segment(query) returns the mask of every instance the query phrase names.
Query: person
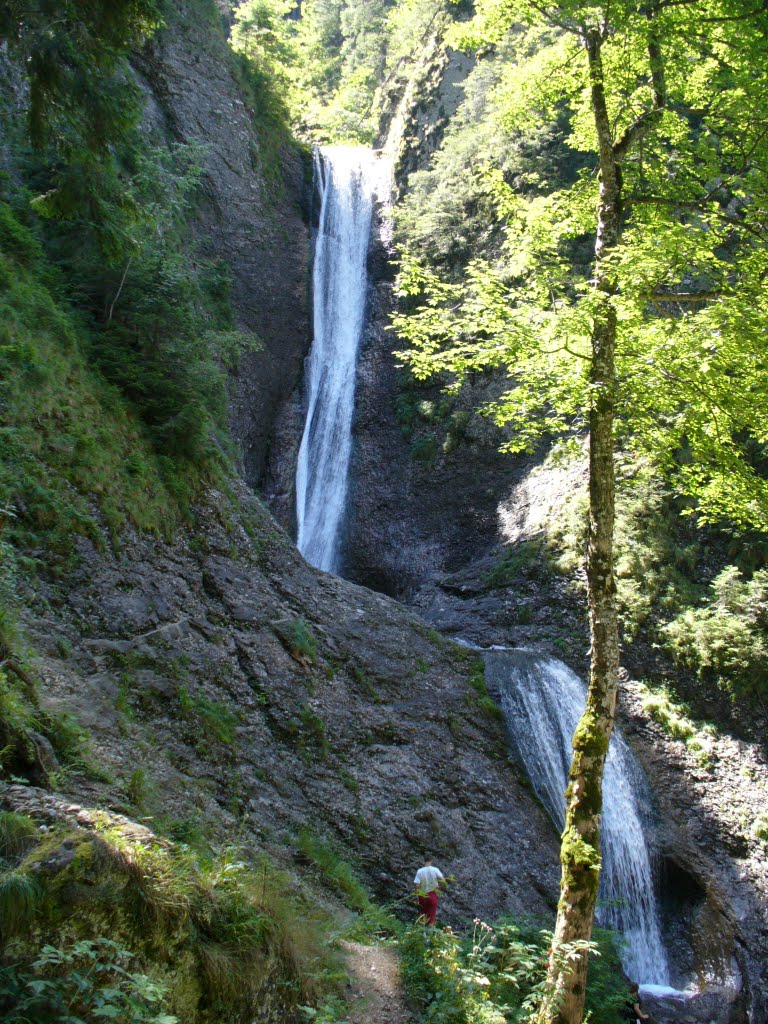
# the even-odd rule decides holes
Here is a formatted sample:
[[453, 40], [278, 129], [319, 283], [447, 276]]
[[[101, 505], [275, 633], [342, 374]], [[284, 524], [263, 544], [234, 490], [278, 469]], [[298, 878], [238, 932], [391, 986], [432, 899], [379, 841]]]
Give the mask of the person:
[[414, 881], [417, 891], [419, 910], [419, 919], [423, 919], [428, 926], [435, 926], [438, 904], [438, 890], [447, 884], [445, 877], [438, 867], [434, 866], [431, 858], [426, 858], [423, 866], [417, 870]]
[[650, 1019], [649, 1015], [643, 1012], [640, 1004], [639, 987], [638, 983], [634, 982], [630, 984], [630, 989], [631, 1009], [628, 1005], [626, 1019], [629, 1024], [642, 1024]]

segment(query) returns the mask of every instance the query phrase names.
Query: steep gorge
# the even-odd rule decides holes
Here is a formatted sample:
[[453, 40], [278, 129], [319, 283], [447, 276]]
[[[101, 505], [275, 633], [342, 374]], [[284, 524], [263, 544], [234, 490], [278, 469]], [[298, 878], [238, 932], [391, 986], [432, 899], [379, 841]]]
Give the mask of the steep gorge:
[[[263, 850], [315, 885], [295, 849], [296, 832], [306, 826], [332, 837], [359, 866], [373, 892], [385, 903], [407, 890], [414, 859], [432, 850], [456, 877], [447, 917], [551, 914], [556, 892], [556, 832], [507, 752], [505, 730], [470, 683], [475, 661], [429, 627], [487, 642], [540, 642], [549, 653], [563, 653], [557, 639], [580, 644], [580, 611], [560, 580], [541, 577], [538, 563], [528, 564], [502, 595], [486, 584], [498, 561], [497, 515], [502, 502], [523, 524], [516, 541], [535, 540], [535, 527], [524, 521], [530, 466], [499, 457], [493, 428], [461, 418], [459, 447], [420, 461], [397, 416], [401, 385], [385, 324], [393, 304], [386, 236], [368, 254], [377, 281], [359, 369], [350, 513], [345, 581], [309, 569], [259, 500], [238, 480], [202, 495], [193, 508], [194, 522], [163, 541], [126, 528], [117, 542], [105, 531], [76, 543], [77, 562], [62, 578], [23, 583], [23, 632], [45, 712], [74, 714], [86, 733], [101, 779], [69, 767], [40, 738], [26, 766], [29, 779], [53, 778], [70, 807], [57, 814], [118, 812], [203, 833], [218, 843], [235, 833], [253, 856]], [[236, 374], [230, 415], [247, 486], [262, 485], [286, 527], [293, 526], [293, 472], [301, 428], [301, 369], [309, 344], [309, 190], [305, 155], [284, 152], [280, 181], [264, 176], [264, 139], [255, 132], [222, 35], [181, 3], [179, 21], [149, 44], [133, 62], [147, 95], [146, 128], [169, 141], [201, 140], [207, 147], [204, 182], [193, 230], [204, 253], [230, 264], [235, 319], [258, 335], [263, 349], [243, 355]], [[735, 743], [756, 787], [766, 785], [765, 764], [757, 744], [720, 737], [714, 772], [701, 773], [679, 746], [661, 734], [631, 695], [624, 715], [630, 734], [653, 740], [636, 746], [660, 795], [672, 883], [691, 887], [702, 930], [731, 929], [746, 991], [727, 1012], [733, 1020], [760, 1021], [766, 880], [759, 844], [728, 843], [726, 746]], [[444, 101], [469, 67], [449, 60], [439, 48], [436, 99], [419, 116], [422, 129], [451, 114]], [[40, 816], [47, 798], [16, 781], [1, 790], [4, 807]], [[72, 901], [74, 914], [99, 916], [99, 907], [83, 892]], [[428, 624], [378, 591], [427, 608]], [[684, 835], [687, 814], [695, 819], [694, 841]], [[703, 836], [709, 826], [721, 837], [714, 843]], [[277, 1002], [273, 1020], [290, 1011]], [[579, 652], [566, 659], [582, 668]], [[494, 380], [477, 385], [492, 394]]]
[[[583, 673], [586, 655], [582, 603], [572, 570], [553, 572], [543, 540], [569, 502], [576, 506], [584, 487], [583, 464], [562, 468], [547, 464], [545, 454], [516, 461], [497, 452], [503, 435], [469, 411], [499, 395], [505, 381], [486, 374], [456, 399], [445, 401], [437, 388], [415, 389], [398, 367], [388, 319], [396, 304], [388, 261], [391, 227], [383, 220], [368, 261], [377, 282], [370, 292], [368, 325], [358, 366], [350, 508], [344, 550], [343, 573], [354, 580], [416, 604], [428, 622], [450, 636], [461, 635], [487, 645], [511, 642], [562, 657]], [[645, 826], [659, 852], [663, 894], [677, 970], [694, 971], [702, 992], [698, 1004], [659, 1003], [654, 1009], [664, 1020], [680, 1013], [738, 1019], [744, 1013], [757, 1020], [763, 1011], [762, 942], [766, 881], [761, 845], [745, 833], [744, 825], [758, 818], [768, 776], [759, 732], [732, 722], [744, 745], [737, 756], [726, 731], [716, 742], [695, 796], [691, 793], [688, 767], [681, 785], [669, 785], [680, 764], [681, 750], [652, 730], [635, 684], [629, 680], [621, 722], [631, 736], [655, 737], [635, 747], [663, 807], [650, 814]], [[459, 101], [456, 94], [472, 63], [437, 44], [409, 70], [420, 86], [417, 112], [399, 110], [392, 134], [380, 138], [384, 152], [399, 152], [398, 179], [401, 192], [407, 193], [408, 173], [425, 167]], [[688, 815], [718, 836], [712, 845], [730, 845], [734, 818], [723, 811], [731, 800], [741, 807], [740, 843], [749, 863], [747, 869], [703, 851], [711, 844], [692, 842], [681, 822]], [[626, 651], [628, 670], [637, 676], [671, 669], [641, 641]], [[750, 779], [758, 779], [756, 792], [734, 780], [733, 763], [747, 757]], [[292, 446], [285, 436], [277, 451], [284, 480], [290, 479]], [[290, 525], [290, 489], [284, 486], [273, 507]], [[299, 415], [296, 397], [282, 429]]]
[[[184, 843], [222, 848], [233, 842], [253, 861], [266, 854], [317, 902], [322, 885], [295, 845], [302, 828], [331, 842], [357, 867], [382, 902], [406, 896], [415, 861], [428, 850], [443, 858], [457, 879], [448, 919], [508, 911], [543, 916], [550, 912], [556, 877], [556, 835], [520, 773], [508, 759], [502, 726], [471, 684], [475, 661], [389, 599], [309, 568], [257, 498], [236, 478], [200, 493], [188, 521], [165, 540], [132, 527], [106, 528], [97, 496], [87, 496], [92, 520], [87, 536], [71, 537], [73, 554], [55, 573], [17, 574], [13, 629], [3, 640], [13, 665], [3, 695], [15, 693], [16, 679], [29, 679], [34, 710], [17, 726], [4, 753], [3, 810], [35, 821], [37, 829], [22, 842], [20, 865], [46, 893], [49, 910], [36, 912], [29, 930], [10, 935], [14, 957], [29, 959], [42, 944], [89, 937], [99, 927], [131, 947], [145, 970], [169, 980], [169, 1010], [186, 1020], [210, 1020], [218, 1008], [196, 984], [187, 946], [170, 974], [115, 897], [109, 907], [89, 857], [158, 857]], [[221, 258], [230, 266], [235, 322], [255, 332], [264, 347], [241, 358], [232, 399], [232, 422], [247, 483], [257, 484], [266, 463], [275, 408], [296, 383], [308, 344], [308, 231], [303, 213], [308, 199], [300, 153], [284, 153], [282, 181], [264, 175], [264, 139], [256, 134], [223, 37], [209, 15], [201, 19], [197, 5], [179, 4], [173, 20], [133, 61], [146, 98], [144, 126], [159, 145], [199, 141], [206, 147], [203, 183], [191, 229], [204, 255]], [[281, 1020], [294, 1013], [299, 990], [286, 982], [257, 990], [262, 1020]], [[49, 723], [66, 726], [67, 747]], [[39, 452], [48, 460], [47, 429]]]

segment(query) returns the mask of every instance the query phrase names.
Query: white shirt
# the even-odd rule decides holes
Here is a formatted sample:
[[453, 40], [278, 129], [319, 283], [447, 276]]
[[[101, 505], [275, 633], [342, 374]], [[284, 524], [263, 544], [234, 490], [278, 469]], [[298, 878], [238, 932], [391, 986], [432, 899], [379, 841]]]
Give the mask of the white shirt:
[[440, 881], [444, 880], [444, 876], [438, 868], [432, 865], [427, 865], [422, 867], [418, 870], [414, 879], [414, 883], [419, 890], [427, 893], [438, 890]]

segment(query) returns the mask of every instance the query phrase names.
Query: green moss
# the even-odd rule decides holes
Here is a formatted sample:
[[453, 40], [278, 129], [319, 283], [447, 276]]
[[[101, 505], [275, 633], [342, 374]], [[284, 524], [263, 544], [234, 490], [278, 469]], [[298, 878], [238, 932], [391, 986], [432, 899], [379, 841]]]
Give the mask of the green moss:
[[609, 738], [600, 724], [599, 717], [595, 711], [588, 707], [583, 714], [578, 724], [573, 737], [573, 747], [575, 751], [591, 759], [604, 758], [607, 753], [609, 744]]
[[199, 857], [187, 848], [148, 837], [138, 838], [116, 820], [104, 813], [96, 814], [98, 833], [63, 825], [47, 833], [37, 831], [35, 849], [27, 850], [17, 865], [0, 876], [0, 906], [8, 910], [3, 926], [17, 934], [12, 952], [18, 965], [30, 961], [43, 944], [55, 945], [107, 935], [131, 947], [141, 968], [168, 983], [169, 1009], [189, 1024], [210, 1024], [289, 1017], [300, 1003], [312, 1004], [326, 991], [336, 973], [332, 956], [322, 946], [328, 921], [308, 900], [297, 896], [290, 879], [263, 857], [249, 864], [238, 851], [224, 851], [213, 857]]
[[571, 827], [564, 831], [561, 838], [561, 860], [564, 865], [575, 865], [581, 868], [585, 868], [596, 873], [600, 871], [601, 861], [599, 851], [584, 839], [584, 838], [575, 828]]

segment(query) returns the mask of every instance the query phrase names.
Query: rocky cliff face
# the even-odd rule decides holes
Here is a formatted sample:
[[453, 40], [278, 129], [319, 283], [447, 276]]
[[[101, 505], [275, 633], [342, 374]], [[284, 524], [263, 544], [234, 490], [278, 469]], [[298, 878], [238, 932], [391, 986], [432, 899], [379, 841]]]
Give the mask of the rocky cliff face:
[[[526, 646], [563, 658], [581, 673], [587, 668], [588, 644], [579, 567], [559, 572], [546, 548], [548, 528], [570, 502], [577, 502], [584, 489], [584, 465], [544, 466], [542, 457], [514, 460], [497, 453], [503, 436], [491, 425], [470, 413], [472, 407], [497, 396], [504, 383], [489, 376], [474, 383], [449, 405], [436, 389], [406, 387], [392, 352], [396, 342], [386, 325], [394, 305], [386, 226], [371, 253], [372, 285], [369, 324], [358, 368], [352, 488], [344, 570], [349, 578], [415, 604], [427, 622], [447, 635], [462, 635], [478, 643]], [[650, 720], [636, 689], [629, 681], [620, 720], [658, 795], [665, 896], [672, 948], [686, 949], [684, 969], [698, 980], [702, 994], [684, 1005], [657, 1004], [658, 1020], [760, 1021], [766, 1010], [766, 845], [753, 830], [768, 783], [768, 767], [759, 736], [746, 732], [720, 707], [722, 728], [707, 766]], [[408, 135], [391, 146], [402, 155], [400, 187], [439, 141], [446, 112], [439, 82], [444, 81], [445, 95], [455, 96], [456, 71], [449, 57], [432, 52], [427, 61], [433, 73], [433, 90], [410, 113], [405, 89], [394, 98], [403, 105], [391, 124]], [[638, 674], [658, 667], [659, 653], [639, 641], [626, 653], [628, 671]], [[299, 422], [298, 404], [291, 414]]]
[[298, 148], [283, 146], [280, 153], [270, 152], [275, 142], [257, 128], [258, 111], [249, 110], [242, 86], [236, 78], [237, 66], [220, 26], [190, 0], [176, 0], [166, 29], [152, 39], [134, 61], [134, 68], [147, 91], [146, 127], [168, 142], [198, 142], [205, 147], [205, 170], [196, 223], [192, 226], [203, 256], [222, 260], [231, 270], [233, 308], [239, 325], [253, 331], [261, 342], [261, 350], [244, 355], [232, 386], [231, 423], [241, 454], [245, 478], [252, 486], [261, 482], [277, 410], [296, 385], [310, 340], [308, 289], [309, 235], [305, 212], [308, 195], [304, 157]]
[[[424, 624], [486, 642], [534, 643], [582, 668], [586, 646], [578, 598], [551, 577], [538, 553], [497, 571], [501, 541], [517, 549], [538, 536], [542, 498], [528, 466], [497, 455], [499, 436], [487, 422], [466, 416], [475, 394], [445, 410], [436, 391], [405, 393], [385, 325], [392, 303], [385, 238], [372, 253], [371, 325], [361, 357], [346, 571], [353, 580], [416, 602], [423, 618], [371, 590], [311, 570], [254, 496], [237, 483], [229, 496], [213, 493], [196, 511], [197, 525], [169, 543], [126, 534], [118, 552], [104, 554], [83, 540], [73, 576], [29, 592], [26, 625], [47, 707], [74, 712], [87, 730], [97, 772], [57, 764], [51, 750], [38, 750], [39, 769], [81, 803], [154, 818], [217, 838], [243, 830], [250, 844], [281, 854], [302, 825], [332, 836], [359, 862], [376, 894], [387, 902], [407, 891], [415, 861], [429, 851], [457, 880], [448, 904], [448, 919], [512, 912], [551, 916], [557, 893], [557, 835], [508, 756], [504, 728], [471, 684], [471, 657]], [[200, 140], [209, 148], [197, 227], [203, 252], [231, 264], [236, 316], [263, 339], [264, 351], [245, 358], [235, 385], [232, 418], [248, 484], [269, 479], [275, 507], [290, 527], [294, 460], [301, 429], [300, 372], [308, 341], [308, 248], [302, 158], [287, 151], [280, 182], [265, 179], [262, 143], [244, 103], [224, 41], [179, 2], [175, 24], [137, 57], [135, 67], [148, 92], [147, 126], [167, 140]], [[726, 921], [748, 990], [734, 1006], [732, 1021], [763, 1020], [766, 982], [765, 847], [749, 830], [768, 782], [760, 748], [721, 737], [715, 771], [704, 771], [672, 740], [660, 734], [630, 695], [624, 721], [655, 785], [667, 827], [666, 852], [684, 883], [683, 918], [699, 917], [698, 968], [707, 980], [706, 929]], [[415, 127], [405, 166], [412, 169], [440, 136], [431, 127], [451, 111], [439, 88], [410, 121]], [[488, 379], [475, 392], [490, 398], [501, 382]], [[440, 56], [436, 64], [459, 79], [464, 72]], [[269, 457], [276, 419], [278, 444]]]
[[[623, 682], [619, 724], [640, 757], [651, 782], [658, 807], [659, 832], [657, 840], [665, 856], [663, 864], [663, 892], [674, 927], [667, 940], [676, 951], [689, 946], [688, 968], [712, 1003], [701, 1006], [692, 1019], [760, 1022], [768, 1012], [768, 862], [766, 845], [755, 830], [768, 794], [768, 763], [760, 743], [737, 738], [724, 729], [711, 742], [705, 757], [665, 731], [644, 709], [639, 684], [628, 679]], [[729, 985], [733, 988], [716, 1011], [717, 999]], [[659, 1018], [680, 1019], [670, 1011], [665, 1015], [659, 1007]]]
[[[126, 536], [120, 555], [102, 556], [87, 542], [80, 543], [80, 567], [66, 585], [41, 589], [26, 622], [47, 709], [74, 713], [87, 731], [102, 782], [50, 767], [82, 804], [192, 824], [215, 838], [238, 831], [252, 843], [280, 851], [302, 826], [333, 837], [362, 865], [373, 890], [386, 902], [407, 894], [414, 865], [428, 850], [457, 881], [447, 902], [449, 919], [474, 914], [551, 913], [557, 893], [557, 838], [553, 828], [508, 757], [503, 727], [469, 683], [473, 656], [426, 629], [414, 615], [390, 599], [309, 568], [256, 499], [241, 490], [234, 505], [216, 493], [198, 512], [199, 529], [171, 544]], [[146, 787], [139, 794], [136, 769]]]

